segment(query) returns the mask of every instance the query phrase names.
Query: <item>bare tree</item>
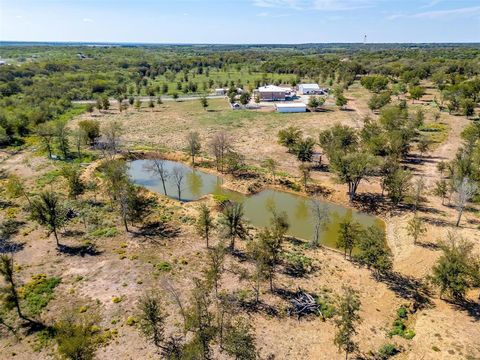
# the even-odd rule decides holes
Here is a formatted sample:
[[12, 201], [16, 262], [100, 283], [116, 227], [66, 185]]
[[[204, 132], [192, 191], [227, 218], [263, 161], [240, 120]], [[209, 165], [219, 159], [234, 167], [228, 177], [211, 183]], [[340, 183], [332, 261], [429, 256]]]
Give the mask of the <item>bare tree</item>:
[[198, 132], [189, 132], [187, 136], [187, 142], [189, 155], [191, 156], [192, 161], [192, 165], [195, 166], [195, 156], [196, 156], [200, 153], [201, 147], [200, 136]]
[[320, 244], [320, 234], [321, 230], [325, 227], [329, 220], [329, 214], [328, 209], [326, 205], [322, 205], [319, 201], [314, 199], [315, 200], [311, 200], [311, 210], [313, 215], [314, 221], [314, 233], [310, 245], [313, 248], [317, 248]]
[[267, 158], [267, 159], [263, 161], [262, 166], [266, 168], [271, 174], [273, 179], [273, 183], [277, 182], [276, 181], [275, 176], [276, 169], [278, 165], [277, 161], [271, 158]]
[[146, 170], [151, 172], [159, 177], [162, 183], [164, 193], [167, 197], [166, 182], [167, 180], [170, 175], [167, 169], [165, 160], [158, 158], [152, 160], [144, 166]]
[[112, 156], [116, 154], [120, 146], [120, 137], [122, 133], [122, 127], [120, 123], [116, 121], [112, 121], [107, 124], [103, 129], [103, 134], [105, 138], [106, 144], [106, 148], [107, 152]]
[[210, 148], [215, 158], [217, 170], [223, 172], [224, 168], [225, 157], [228, 152], [232, 150], [231, 140], [226, 133], [222, 131], [216, 134], [213, 138], [210, 143]]
[[161, 287], [169, 294], [173, 302], [179, 307], [180, 311], [180, 313], [184, 321], [184, 326], [186, 325], [187, 319], [186, 310], [179, 292], [178, 291], [172, 284], [168, 279], [163, 279], [161, 283]]
[[181, 200], [181, 198], [182, 184], [185, 177], [185, 171], [182, 167], [178, 166], [175, 166], [172, 170], [172, 177], [176, 185], [178, 192], [178, 200], [182, 201]]
[[456, 224], [457, 228], [460, 224], [461, 218], [467, 203], [475, 194], [477, 190], [477, 185], [465, 176], [461, 181], [456, 182], [454, 186], [455, 188], [455, 196], [454, 201], [458, 212], [458, 216]]

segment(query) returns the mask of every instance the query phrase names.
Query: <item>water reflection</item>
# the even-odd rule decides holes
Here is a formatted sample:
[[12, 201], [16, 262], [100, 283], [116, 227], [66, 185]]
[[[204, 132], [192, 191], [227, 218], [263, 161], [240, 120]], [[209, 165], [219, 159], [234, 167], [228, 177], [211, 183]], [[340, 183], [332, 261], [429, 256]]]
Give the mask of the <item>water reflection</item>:
[[[196, 200], [207, 194], [221, 194], [233, 200], [244, 204], [245, 217], [255, 226], [260, 227], [269, 226], [272, 209], [287, 214], [290, 225], [288, 234], [292, 236], [310, 241], [314, 235], [315, 227], [315, 218], [312, 208], [313, 201], [318, 201], [294, 194], [268, 189], [252, 196], [248, 196], [222, 188], [222, 178], [198, 170], [194, 170], [180, 163], [165, 160], [162, 165], [165, 171], [171, 174], [174, 167], [181, 167], [186, 175], [186, 180], [182, 186], [182, 201], [189, 201]], [[321, 227], [319, 234], [320, 243], [326, 246], [335, 247], [341, 220], [347, 215], [365, 226], [376, 224], [382, 226], [381, 221], [374, 217], [338, 205], [320, 201], [321, 206], [325, 208], [329, 215], [326, 224]], [[145, 170], [151, 167], [148, 160], [136, 160], [129, 163], [129, 174], [134, 182], [156, 192], [163, 194], [163, 184], [160, 178], [151, 171]], [[179, 199], [174, 194], [178, 194], [175, 183], [172, 177], [168, 176], [165, 182], [167, 192], [171, 197]]]

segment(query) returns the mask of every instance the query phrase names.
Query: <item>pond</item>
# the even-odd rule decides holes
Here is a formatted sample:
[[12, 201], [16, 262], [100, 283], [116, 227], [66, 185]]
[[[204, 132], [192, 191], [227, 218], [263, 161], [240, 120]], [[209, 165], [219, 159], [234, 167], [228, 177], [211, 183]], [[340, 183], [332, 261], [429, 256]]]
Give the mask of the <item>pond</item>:
[[272, 207], [279, 211], [287, 214], [290, 225], [288, 234], [294, 237], [310, 241], [314, 234], [315, 220], [313, 213], [313, 201], [317, 202], [329, 212], [329, 220], [325, 227], [321, 230], [320, 237], [321, 244], [328, 247], [335, 248], [340, 223], [342, 218], [347, 214], [364, 226], [376, 225], [382, 228], [383, 224], [380, 219], [342, 206], [322, 201], [310, 199], [306, 197], [286, 192], [271, 189], [267, 189], [253, 195], [245, 195], [222, 188], [223, 178], [199, 170], [195, 170], [178, 162], [163, 160], [160, 165], [167, 176], [165, 178], [165, 188], [158, 173], [155, 161], [151, 160], [136, 160], [129, 163], [129, 174], [135, 184], [143, 186], [151, 190], [179, 200], [179, 193], [177, 184], [180, 184], [180, 197], [182, 201], [193, 201], [209, 194], [223, 194], [232, 200], [243, 203], [245, 216], [251, 224], [257, 227], [267, 227], [270, 223]]

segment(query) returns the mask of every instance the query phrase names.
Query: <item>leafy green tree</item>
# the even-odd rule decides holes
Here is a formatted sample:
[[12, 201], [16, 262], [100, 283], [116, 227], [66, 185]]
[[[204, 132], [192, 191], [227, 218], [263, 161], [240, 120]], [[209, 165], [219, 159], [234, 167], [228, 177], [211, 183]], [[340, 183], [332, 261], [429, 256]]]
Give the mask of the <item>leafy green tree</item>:
[[104, 110], [108, 110], [110, 108], [110, 104], [109, 100], [107, 96], [103, 96], [101, 100], [102, 102], [102, 106]]
[[83, 193], [85, 189], [85, 185], [81, 179], [81, 170], [79, 166], [71, 165], [65, 165], [61, 170], [61, 174], [67, 181], [68, 186], [69, 190], [69, 195], [74, 198]]
[[368, 75], [362, 77], [360, 82], [362, 86], [371, 91], [377, 93], [386, 89], [388, 85], [389, 81], [387, 77], [382, 75]]
[[314, 111], [318, 108], [319, 104], [319, 101], [317, 97], [315, 96], [311, 96], [309, 99], [308, 103], [308, 107], [312, 109]]
[[160, 298], [153, 293], [146, 293], [140, 300], [138, 306], [140, 315], [139, 318], [139, 327], [144, 336], [151, 341], [159, 349], [164, 349], [165, 333], [165, 325], [166, 315], [163, 310], [164, 306], [161, 301]]
[[94, 330], [98, 321], [95, 317], [84, 318], [80, 318], [76, 315], [69, 313], [62, 319], [54, 324], [55, 337], [58, 347], [58, 351], [64, 358], [72, 360], [94, 360], [96, 349], [99, 343], [99, 340]]
[[211, 346], [217, 332], [214, 321], [214, 316], [210, 309], [212, 302], [208, 286], [203, 282], [194, 278], [195, 286], [190, 301], [191, 306], [186, 310], [186, 322], [185, 326], [186, 330], [192, 334], [189, 342], [185, 344], [184, 351], [186, 358], [191, 359], [207, 360], [211, 358], [212, 351]]
[[335, 345], [337, 346], [339, 351], [345, 351], [345, 359], [348, 359], [348, 355], [358, 350], [358, 344], [354, 341], [354, 337], [357, 333], [356, 327], [362, 321], [358, 313], [360, 309], [361, 303], [357, 292], [350, 287], [344, 287], [344, 294], [338, 303], [337, 318], [335, 322], [337, 330], [335, 334], [334, 341]]
[[385, 106], [391, 102], [391, 94], [389, 91], [385, 91], [378, 94], [374, 94], [370, 99], [368, 103], [368, 107], [373, 111], [374, 110], [378, 110]]
[[14, 275], [15, 271], [14, 263], [12, 257], [5, 254], [0, 256], [0, 273], [3, 277], [6, 285], [0, 289], [6, 302], [7, 307], [13, 306], [16, 310], [19, 317], [20, 318], [28, 321], [29, 319], [24, 315], [20, 305], [20, 297], [18, 293]]
[[413, 218], [408, 221], [407, 226], [407, 231], [408, 235], [412, 237], [414, 240], [414, 244], [416, 244], [420, 236], [425, 233], [427, 229], [426, 228], [422, 219], [416, 215]]
[[102, 176], [103, 176], [107, 192], [112, 202], [117, 199], [121, 190], [125, 183], [128, 179], [127, 174], [127, 165], [125, 161], [119, 159], [115, 159], [104, 163], [100, 169]]
[[200, 212], [196, 223], [197, 231], [199, 235], [205, 238], [207, 248], [209, 248], [209, 239], [211, 231], [215, 228], [215, 224], [213, 219], [211, 215], [211, 211], [206, 204], [201, 204], [200, 208]]
[[448, 193], [448, 185], [446, 180], [445, 179], [441, 179], [435, 183], [434, 194], [442, 199], [442, 205], [445, 205], [445, 199]]
[[250, 102], [251, 98], [251, 94], [248, 92], [243, 92], [240, 96], [240, 103], [245, 106]]
[[98, 121], [94, 120], [83, 120], [78, 123], [79, 129], [83, 132], [85, 136], [85, 140], [88, 145], [93, 146], [98, 138], [100, 137], [100, 125]]
[[469, 98], [466, 98], [461, 101], [461, 106], [463, 114], [464, 115], [467, 117], [470, 117], [474, 115], [474, 113], [476, 105], [475, 101]]
[[187, 138], [187, 148], [190, 156], [192, 160], [192, 165], [195, 166], [195, 156], [199, 155], [201, 148], [201, 144], [200, 137], [199, 133], [195, 131], [192, 131], [188, 133]]
[[313, 157], [314, 151], [314, 147], [316, 143], [314, 139], [310, 137], [305, 138], [307, 139], [302, 139], [298, 141], [296, 145], [295, 150], [297, 157], [298, 160], [302, 162], [311, 162]]
[[135, 101], [135, 102], [134, 106], [137, 111], [140, 111], [142, 104], [141, 105], [141, 101], [138, 97]]
[[359, 244], [362, 234], [363, 229], [361, 225], [356, 221], [351, 218], [351, 215], [347, 214], [344, 218], [340, 223], [340, 226], [336, 246], [341, 249], [345, 249], [344, 250], [345, 259], [348, 251], [350, 258], [352, 258], [352, 254], [353, 248]]
[[339, 108], [344, 109], [348, 102], [347, 98], [342, 94], [339, 94], [336, 98], [336, 106], [341, 107]]
[[424, 136], [420, 138], [417, 144], [417, 148], [420, 153], [421, 158], [423, 158], [424, 154], [429, 150], [432, 144], [432, 142], [429, 137]]
[[409, 88], [410, 97], [411, 97], [413, 101], [415, 100], [419, 100], [421, 97], [425, 95], [425, 91], [423, 87], [419, 86], [413, 86]]
[[336, 124], [329, 129], [322, 131], [319, 136], [319, 143], [322, 148], [327, 155], [330, 160], [335, 156], [340, 153], [346, 153], [352, 151], [356, 151], [358, 148], [358, 136], [355, 130], [349, 126], [345, 126], [338, 124]]
[[30, 211], [31, 213], [31, 217], [41, 225], [47, 228], [51, 234], [53, 233], [58, 247], [60, 246], [59, 242], [58, 231], [65, 223], [67, 219], [67, 213], [65, 208], [60, 200], [59, 196], [55, 192], [45, 191], [40, 193], [39, 197], [32, 200]]
[[256, 350], [256, 345], [254, 329], [250, 321], [242, 317], [237, 317], [236, 319], [230, 322], [226, 328], [225, 334], [222, 346], [226, 353], [238, 360], [253, 360], [257, 359]]
[[224, 205], [221, 216], [219, 222], [222, 232], [223, 237], [230, 240], [229, 248], [231, 252], [235, 251], [235, 242], [236, 238], [245, 239], [248, 235], [247, 229], [245, 225], [244, 215], [243, 204], [234, 202], [229, 202]]
[[204, 110], [206, 110], [209, 105], [207, 97], [203, 96], [199, 99], [201, 104], [201, 105]]
[[121, 185], [117, 195], [118, 208], [125, 228], [126, 232], [130, 232], [128, 225], [128, 222], [132, 223], [141, 222], [151, 211], [152, 200], [143, 195], [142, 190], [128, 181], [124, 181]]
[[67, 127], [67, 121], [58, 120], [54, 122], [55, 130], [55, 135], [58, 148], [60, 150], [62, 154], [64, 159], [67, 159], [69, 154], [69, 138], [70, 132]]
[[360, 263], [379, 272], [385, 272], [391, 270], [393, 264], [392, 259], [392, 255], [387, 246], [386, 245], [386, 235], [383, 229], [376, 225], [372, 225], [362, 232], [357, 246], [360, 251], [355, 257]]
[[302, 132], [299, 128], [292, 126], [289, 127], [285, 129], [281, 129], [278, 133], [278, 143], [288, 148], [289, 153], [290, 152], [294, 152], [295, 149], [297, 145], [300, 141], [302, 137]]
[[376, 161], [373, 156], [366, 152], [360, 152], [356, 153], [350, 153], [345, 155], [335, 156], [331, 164], [332, 169], [336, 174], [338, 176], [339, 180], [348, 185], [348, 193], [350, 201], [354, 200], [360, 182], [368, 176], [372, 175], [376, 165]]
[[207, 267], [204, 271], [205, 278], [207, 285], [211, 286], [215, 289], [215, 294], [218, 298], [218, 291], [221, 279], [224, 269], [225, 248], [224, 244], [221, 242], [208, 251], [207, 258]]
[[439, 287], [441, 296], [446, 294], [456, 300], [462, 300], [468, 290], [476, 284], [480, 278], [478, 271], [478, 260], [474, 257], [473, 253], [474, 244], [466, 241], [462, 238], [458, 239], [451, 233], [449, 233], [447, 241], [441, 243], [442, 255], [437, 261], [432, 270], [433, 272], [431, 279], [433, 283]]
[[404, 199], [408, 192], [411, 187], [411, 183], [412, 175], [409, 170], [405, 170], [401, 168], [397, 165], [394, 169], [386, 174], [383, 182], [386, 189], [388, 193], [388, 196], [393, 203], [393, 204], [398, 205]]

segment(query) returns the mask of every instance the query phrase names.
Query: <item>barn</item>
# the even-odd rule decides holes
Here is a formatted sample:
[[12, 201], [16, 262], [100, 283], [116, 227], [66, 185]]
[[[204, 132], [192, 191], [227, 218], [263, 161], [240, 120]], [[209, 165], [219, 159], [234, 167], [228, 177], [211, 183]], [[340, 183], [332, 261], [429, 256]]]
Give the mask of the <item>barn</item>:
[[282, 113], [297, 113], [306, 112], [307, 110], [307, 106], [303, 103], [284, 103], [280, 104], [276, 104], [275, 107], [277, 112]]
[[298, 86], [299, 92], [300, 94], [305, 95], [323, 95], [324, 93], [324, 91], [320, 88], [318, 84], [301, 84]]

